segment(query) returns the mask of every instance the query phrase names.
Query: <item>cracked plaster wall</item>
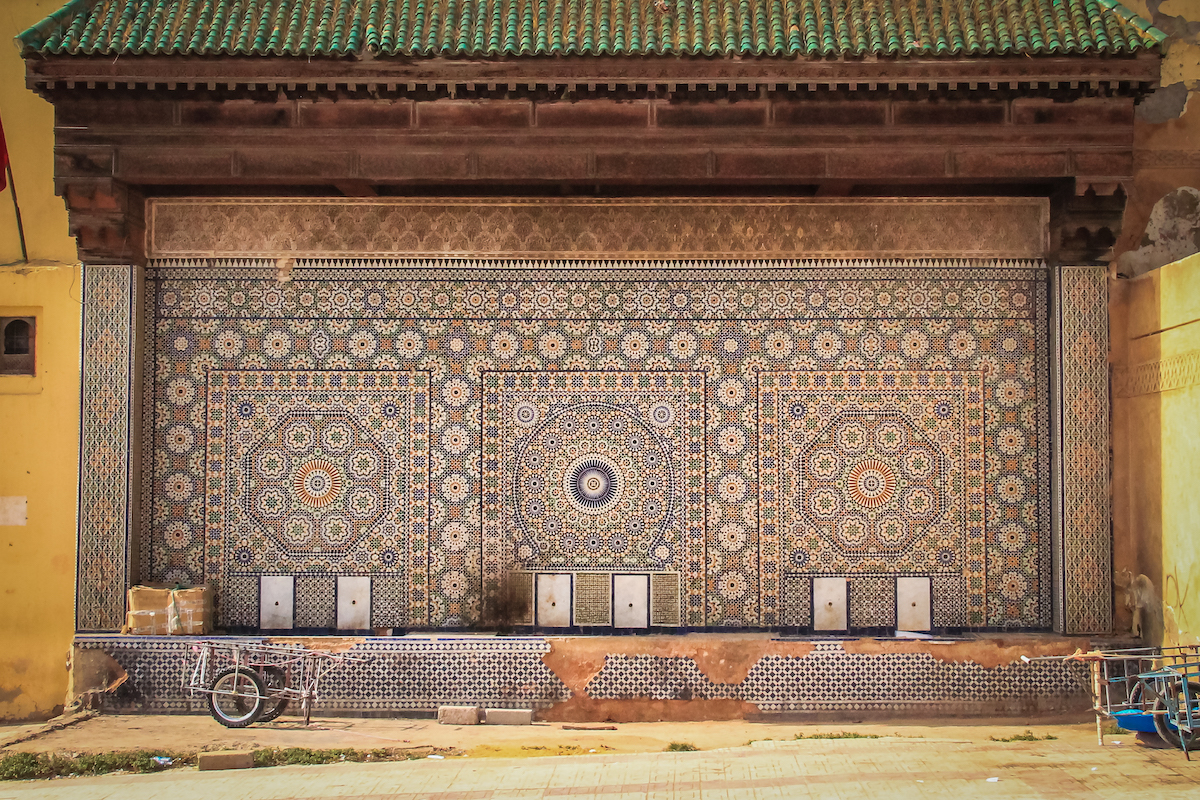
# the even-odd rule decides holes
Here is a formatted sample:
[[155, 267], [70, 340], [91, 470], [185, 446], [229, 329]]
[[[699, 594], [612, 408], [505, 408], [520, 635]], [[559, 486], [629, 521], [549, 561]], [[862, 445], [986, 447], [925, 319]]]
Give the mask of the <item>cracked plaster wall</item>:
[[[1129, 193], [1121, 239], [1117, 242], [1115, 272], [1131, 279], [1112, 282], [1110, 314], [1113, 373], [1113, 493], [1114, 567], [1150, 576], [1156, 591], [1147, 613], [1151, 639], [1171, 644], [1200, 643], [1200, 551], [1196, 531], [1200, 509], [1194, 489], [1200, 472], [1200, 324], [1200, 248], [1200, 0], [1132, 0], [1125, 4], [1168, 34], [1161, 74], [1162, 87], [1139, 105], [1135, 125], [1135, 177]], [[1115, 599], [1117, 629], [1129, 630], [1131, 615], [1119, 590]]]
[[1164, 50], [1159, 89], [1138, 104], [1135, 125], [1135, 177], [1131, 185], [1124, 186], [1129, 197], [1119, 241], [1115, 244], [1116, 271], [1132, 278], [1200, 250], [1200, 212], [1184, 187], [1200, 187], [1200, 0], [1128, 0], [1125, 5], [1168, 35]]

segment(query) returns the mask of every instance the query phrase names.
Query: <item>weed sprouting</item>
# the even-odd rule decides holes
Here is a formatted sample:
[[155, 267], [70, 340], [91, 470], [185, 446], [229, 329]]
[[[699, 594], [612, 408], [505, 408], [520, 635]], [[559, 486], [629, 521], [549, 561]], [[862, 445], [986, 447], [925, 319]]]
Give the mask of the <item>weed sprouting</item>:
[[998, 737], [992, 736], [988, 738], [992, 741], [999, 742], [1027, 742], [1046, 741], [1057, 740], [1056, 736], [1049, 734], [1039, 737], [1027, 728], [1023, 733], [1018, 734], [1008, 737]]

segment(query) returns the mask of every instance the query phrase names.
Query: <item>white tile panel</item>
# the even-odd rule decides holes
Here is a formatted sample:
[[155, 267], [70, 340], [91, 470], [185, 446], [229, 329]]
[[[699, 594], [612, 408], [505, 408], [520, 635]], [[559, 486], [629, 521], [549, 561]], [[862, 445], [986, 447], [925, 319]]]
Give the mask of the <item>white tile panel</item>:
[[930, 579], [926, 577], [899, 577], [897, 581], [897, 629], [907, 631], [927, 631], [931, 629], [931, 598]]
[[614, 575], [613, 580], [613, 626], [619, 628], [647, 628], [649, 624], [649, 575]]
[[266, 630], [275, 630], [290, 629], [294, 627], [294, 578], [290, 576], [261, 576], [260, 581], [260, 607], [259, 628]]
[[569, 627], [571, 623], [571, 574], [538, 574], [537, 579], [537, 614], [536, 625], [544, 627]]
[[370, 613], [371, 581], [370, 577], [346, 576], [339, 576], [337, 584], [337, 629], [342, 630], [362, 630], [370, 627]]
[[847, 582], [845, 578], [833, 578], [823, 577], [813, 579], [813, 629], [820, 631], [844, 631], [848, 628], [847, 589]]

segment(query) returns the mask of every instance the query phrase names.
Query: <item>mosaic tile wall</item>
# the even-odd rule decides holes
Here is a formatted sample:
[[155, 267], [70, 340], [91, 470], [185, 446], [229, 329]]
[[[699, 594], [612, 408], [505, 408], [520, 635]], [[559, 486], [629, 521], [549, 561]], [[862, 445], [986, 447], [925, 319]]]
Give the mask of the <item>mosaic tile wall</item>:
[[131, 459], [135, 332], [133, 305], [136, 301], [137, 271], [133, 266], [87, 266], [82, 273], [84, 294], [81, 405], [78, 578], [76, 584], [76, 625], [79, 630], [115, 630], [123, 626], [125, 611], [124, 594], [129, 578]]
[[[894, 710], [933, 705], [946, 712], [968, 712], [983, 705], [993, 711], [1027, 712], [1031, 708], [1088, 708], [1086, 670], [1082, 664], [1051, 660], [1009, 664], [989, 670], [976, 664], [941, 661], [926, 653], [849, 653], [839, 641], [817, 642], [805, 657], [766, 655], [759, 659], [740, 683], [715, 683], [703, 673], [691, 657], [609, 654], [599, 672], [587, 683], [583, 693], [593, 700], [637, 700], [738, 699], [757, 705], [761, 712], [868, 710]], [[364, 664], [336, 668], [323, 678], [315, 712], [336, 715], [436, 709], [439, 705], [454, 704], [544, 709], [572, 698], [572, 691], [541, 659], [552, 650], [549, 641], [535, 637], [462, 638], [442, 637], [427, 639], [364, 639], [348, 652], [367, 659]], [[179, 638], [115, 636], [82, 636], [75, 639], [76, 648], [105, 651], [129, 674], [129, 681], [102, 699], [107, 710], [128, 713], [208, 713], [203, 695], [191, 696], [182, 687], [194, 659], [192, 640]]]
[[388, 592], [395, 615], [378, 623], [395, 627], [467, 625], [510, 570], [678, 572], [681, 625], [747, 627], [787, 624], [808, 601], [786, 595], [814, 575], [929, 575], [935, 583], [935, 617], [969, 626], [1046, 627], [1050, 624], [1049, 371], [1046, 270], [1026, 262], [300, 262], [284, 285], [267, 261], [157, 262], [148, 269], [147, 416], [153, 420], [144, 473], [149, 546], [142, 547], [143, 574], [154, 580], [213, 583], [224, 609], [256, 604], [255, 575], [277, 573], [372, 575]]
[[848, 708], [901, 708], [911, 704], [942, 703], [949, 704], [1044, 701], [1070, 703], [1072, 699], [1087, 699], [1085, 666], [1076, 663], [1049, 661], [1004, 665], [990, 670], [970, 662], [956, 663], [940, 661], [928, 653], [865, 654], [846, 652], [840, 642], [815, 642], [813, 652], [803, 657], [768, 655], [757, 661], [741, 683], [713, 683], [697, 666], [693, 658], [644, 655], [608, 655], [601, 671], [587, 684], [586, 694], [593, 699], [738, 699], [753, 703], [765, 712], [838, 710]]
[[[540, 708], [569, 699], [572, 693], [540, 658], [551, 649], [545, 639], [526, 637], [495, 639], [441, 637], [434, 639], [368, 639], [354, 645], [349, 654], [366, 659], [360, 664], [339, 666], [322, 675], [317, 713], [435, 710], [439, 705], [467, 703], [495, 707]], [[130, 680], [115, 693], [104, 698], [108, 708], [117, 712], [176, 713], [185, 712], [208, 713], [204, 695], [191, 696], [183, 686], [196, 659], [190, 638], [89, 636], [75, 639], [76, 647], [105, 651], [127, 672]]]
[[1063, 408], [1063, 504], [1064, 572], [1071, 578], [1065, 582], [1065, 631], [1069, 633], [1109, 632], [1112, 626], [1112, 554], [1110, 464], [1110, 392], [1107, 269], [1101, 266], [1062, 266], [1060, 271]]

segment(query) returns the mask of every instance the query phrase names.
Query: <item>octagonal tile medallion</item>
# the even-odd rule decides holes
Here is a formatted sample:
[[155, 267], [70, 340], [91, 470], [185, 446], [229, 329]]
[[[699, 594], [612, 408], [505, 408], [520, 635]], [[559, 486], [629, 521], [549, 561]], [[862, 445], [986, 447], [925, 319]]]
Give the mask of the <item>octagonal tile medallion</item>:
[[983, 622], [985, 558], [983, 374], [975, 372], [946, 371], [902, 372], [798, 371], [759, 373], [760, 497], [765, 607], [770, 612], [778, 601], [772, 594], [784, 574], [831, 575], [962, 575], [968, 590], [967, 607], [971, 622]]
[[403, 610], [398, 619], [414, 625], [427, 619], [426, 573], [428, 560], [427, 515], [429, 391], [427, 373], [415, 371], [288, 371], [224, 370], [208, 374], [205, 573], [209, 583], [217, 586], [221, 621], [228, 624], [229, 602], [250, 603], [236, 588], [265, 574], [376, 575], [402, 587], [400, 597], [388, 599]]

